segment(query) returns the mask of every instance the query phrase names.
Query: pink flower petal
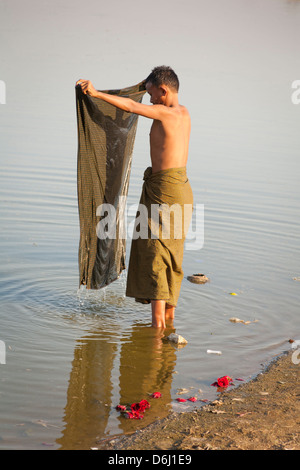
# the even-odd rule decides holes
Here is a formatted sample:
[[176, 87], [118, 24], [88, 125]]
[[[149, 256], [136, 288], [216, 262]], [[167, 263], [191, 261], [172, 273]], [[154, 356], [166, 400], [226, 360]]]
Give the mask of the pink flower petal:
[[155, 392], [150, 396], [153, 398], [161, 398], [161, 396], [162, 396], [160, 392]]

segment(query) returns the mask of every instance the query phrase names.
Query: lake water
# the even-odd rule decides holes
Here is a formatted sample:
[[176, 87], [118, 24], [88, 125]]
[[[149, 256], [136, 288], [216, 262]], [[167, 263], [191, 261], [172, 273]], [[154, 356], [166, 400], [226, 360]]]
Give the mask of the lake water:
[[[300, 42], [300, 2], [283, 0], [175, 1], [162, 3], [155, 0], [150, 7], [133, 0], [128, 0], [125, 13], [114, 0], [108, 3], [87, 1], [82, 9], [80, 1], [32, 0], [23, 3], [12, 0], [0, 3], [1, 59], [0, 79], [6, 86], [0, 101], [1, 180], [0, 191], [0, 277], [1, 289], [0, 338], [7, 354], [0, 365], [0, 449], [86, 449], [97, 446], [97, 440], [139, 429], [171, 411], [184, 411], [204, 403], [177, 403], [178, 388], [188, 388], [184, 397], [195, 395], [200, 399], [214, 399], [219, 392], [210, 384], [223, 375], [248, 380], [261, 371], [262, 365], [290, 347], [288, 339], [299, 339], [300, 269], [299, 206], [300, 145], [299, 140], [300, 106], [292, 102], [292, 84], [300, 78], [300, 58], [297, 46]], [[125, 296], [126, 274], [104, 290], [90, 292], [79, 290], [77, 257], [79, 237], [76, 178], [77, 138], [74, 83], [79, 78], [90, 78], [98, 89], [117, 88], [137, 83], [147, 75], [153, 66], [165, 63], [174, 67], [181, 81], [180, 100], [189, 108], [192, 119], [192, 131], [188, 172], [196, 203], [204, 205], [204, 246], [186, 250], [183, 265], [185, 274], [173, 330], [185, 337], [189, 343], [179, 350], [163, 340], [151, 327], [150, 307], [137, 304]], [[151, 122], [139, 118], [127, 206], [137, 202], [140, 194], [143, 171], [149, 164], [148, 136]], [[116, 405], [135, 402], [145, 398], [152, 402], [143, 420], [125, 420], [115, 409]], [[192, 285], [185, 276], [199, 272], [207, 274], [211, 281], [204, 285]], [[254, 322], [247, 325], [228, 321], [232, 317]], [[160, 400], [148, 398], [154, 390], [163, 393]], [[222, 355], [207, 355], [207, 349], [222, 351]], [[131, 247], [128, 238], [127, 259]]]

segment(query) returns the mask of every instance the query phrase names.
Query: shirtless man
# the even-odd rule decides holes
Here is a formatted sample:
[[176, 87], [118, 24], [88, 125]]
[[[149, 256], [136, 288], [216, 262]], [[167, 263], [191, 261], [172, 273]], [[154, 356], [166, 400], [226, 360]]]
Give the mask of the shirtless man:
[[[76, 85], [80, 85], [83, 93], [99, 98], [125, 111], [153, 119], [150, 135], [150, 153], [153, 173], [170, 168], [178, 168], [185, 167], [187, 163], [191, 125], [190, 115], [185, 107], [179, 104], [178, 97], [179, 82], [177, 76], [173, 70], [169, 67], [162, 66], [154, 69], [145, 81], [146, 91], [150, 94], [152, 106], [139, 103], [127, 98], [104, 93], [96, 90], [90, 81], [81, 79], [77, 81]], [[165, 300], [151, 300], [152, 312], [152, 326], [159, 328], [165, 328], [167, 320], [173, 320], [175, 312], [175, 307], [170, 305]]]

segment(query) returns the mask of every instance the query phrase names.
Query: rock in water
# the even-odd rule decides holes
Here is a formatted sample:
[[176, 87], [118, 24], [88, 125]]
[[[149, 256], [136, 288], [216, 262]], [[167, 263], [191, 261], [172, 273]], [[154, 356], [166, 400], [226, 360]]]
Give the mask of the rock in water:
[[187, 344], [188, 342], [185, 338], [180, 335], [173, 333], [171, 333], [167, 338], [168, 340], [177, 344]]
[[194, 274], [190, 276], [187, 276], [187, 278], [190, 282], [199, 284], [203, 284], [209, 281], [209, 280], [206, 275], [198, 273], [199, 274]]

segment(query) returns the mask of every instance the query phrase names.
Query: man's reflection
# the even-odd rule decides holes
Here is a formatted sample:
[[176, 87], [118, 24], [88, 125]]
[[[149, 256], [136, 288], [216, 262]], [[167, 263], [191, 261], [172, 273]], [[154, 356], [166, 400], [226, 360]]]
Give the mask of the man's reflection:
[[117, 344], [107, 341], [105, 335], [94, 334], [78, 342], [75, 348], [67, 395], [67, 401], [64, 418], [65, 426], [62, 437], [57, 441], [61, 446], [62, 449], [89, 449], [92, 437], [103, 435], [106, 429], [112, 403], [112, 395], [113, 385], [111, 379], [111, 373], [116, 356], [117, 348]]
[[[171, 392], [172, 377], [176, 360], [176, 351], [173, 346], [163, 340], [163, 336], [170, 334], [173, 330], [160, 330], [144, 325], [139, 324], [134, 326], [129, 339], [124, 341], [121, 351], [120, 362], [120, 377], [119, 381], [120, 393], [120, 404], [130, 405], [131, 403], [138, 402], [143, 399], [148, 400], [151, 406], [150, 409], [145, 411], [143, 420], [138, 421], [138, 427], [144, 426], [157, 419], [166, 416], [170, 410]], [[136, 420], [129, 420], [120, 415], [119, 418], [121, 428], [125, 433], [137, 429], [137, 425]], [[158, 399], [151, 399], [151, 394], [158, 391], [161, 393], [162, 397]]]
[[[170, 409], [172, 377], [176, 360], [176, 351], [172, 345], [163, 340], [163, 336], [171, 333], [175, 329], [161, 330], [153, 328], [149, 325], [138, 324], [133, 326], [132, 333], [122, 335], [119, 362], [119, 397], [116, 391], [117, 385], [112, 383], [112, 370], [118, 370], [117, 365], [119, 344], [114, 337], [117, 324], [112, 328], [111, 332], [100, 330], [78, 341], [74, 353], [74, 357], [67, 395], [67, 401], [64, 418], [65, 426], [62, 437], [56, 441], [64, 449], [89, 449], [97, 439], [100, 440], [111, 432], [111, 426], [114, 433], [131, 432], [167, 415]], [[143, 420], [135, 420], [127, 419], [115, 409], [118, 404], [130, 405], [143, 399], [147, 399], [152, 407], [145, 411]], [[158, 399], [151, 398], [151, 394], [158, 391], [162, 393], [162, 397]]]

